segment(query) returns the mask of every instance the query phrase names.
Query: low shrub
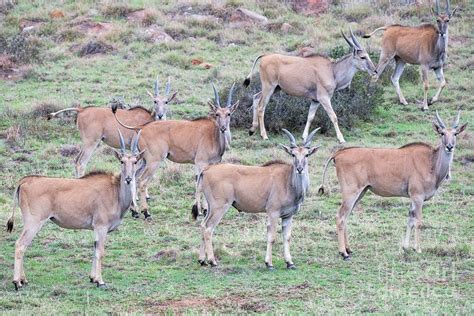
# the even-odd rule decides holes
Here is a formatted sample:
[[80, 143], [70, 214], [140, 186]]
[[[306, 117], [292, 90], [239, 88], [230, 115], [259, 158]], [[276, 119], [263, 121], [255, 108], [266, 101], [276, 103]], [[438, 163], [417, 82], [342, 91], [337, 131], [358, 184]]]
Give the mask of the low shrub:
[[58, 104], [54, 102], [45, 101], [47, 102], [41, 102], [37, 104], [34, 105], [32, 109], [28, 114], [29, 117], [34, 118], [46, 118], [50, 113], [58, 111], [63, 108]]
[[81, 58], [88, 55], [101, 54], [107, 53], [113, 50], [112, 46], [102, 41], [91, 40], [80, 48], [78, 54]]
[[106, 17], [113, 18], [123, 18], [127, 17], [127, 15], [136, 10], [126, 5], [128, 4], [110, 4], [103, 6], [101, 9], [102, 14]]
[[29, 36], [21, 34], [17, 34], [10, 37], [6, 37], [0, 36], [0, 54], [5, 54], [11, 56], [14, 62], [19, 64], [23, 64], [40, 61], [40, 49], [42, 44], [40, 40], [33, 36]]

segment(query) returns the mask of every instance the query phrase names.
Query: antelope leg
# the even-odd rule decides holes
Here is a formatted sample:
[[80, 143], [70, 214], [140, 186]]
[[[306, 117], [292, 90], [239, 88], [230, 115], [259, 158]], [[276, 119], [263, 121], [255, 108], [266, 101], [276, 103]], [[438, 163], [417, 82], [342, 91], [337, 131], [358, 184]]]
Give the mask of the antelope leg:
[[396, 58], [396, 64], [395, 69], [391, 77], [392, 84], [393, 84], [396, 90], [397, 95], [401, 104], [406, 105], [408, 104], [400, 88], [399, 81], [400, 78], [403, 72], [405, 66], [405, 62], [398, 58]]
[[24, 259], [24, 254], [27, 248], [31, 243], [33, 239], [39, 231], [46, 220], [42, 220], [30, 218], [25, 222], [23, 230], [20, 236], [15, 245], [15, 250], [14, 273], [13, 282], [16, 289], [20, 288], [27, 283], [25, 276], [23, 263]]
[[292, 230], [292, 215], [291, 217], [285, 218], [282, 221], [282, 233], [283, 237], [284, 255], [285, 262], [287, 263], [287, 268], [292, 269], [296, 268], [295, 267], [290, 252], [291, 228]]
[[82, 147], [80, 152], [76, 158], [75, 167], [75, 175], [77, 178], [82, 177], [85, 173], [85, 169], [94, 151], [98, 146], [100, 142], [96, 140], [93, 142], [83, 144], [83, 147]]
[[440, 83], [440, 84], [436, 93], [434, 97], [431, 99], [430, 104], [432, 104], [438, 101], [440, 95], [443, 89], [446, 85], [443, 69], [442, 67], [435, 69], [434, 71], [438, 80]]
[[273, 86], [269, 86], [262, 83], [262, 96], [260, 100], [257, 112], [258, 119], [258, 123], [260, 128], [260, 133], [261, 137], [265, 140], [269, 139], [268, 138], [266, 131], [264, 120], [264, 116], [266, 107], [277, 85]]
[[318, 99], [332, 122], [336, 131], [336, 134], [338, 139], [340, 143], [345, 143], [345, 140], [339, 128], [338, 124], [338, 120], [336, 115], [332, 107], [330, 100], [328, 96], [324, 96], [319, 98]]
[[277, 224], [279, 213], [280, 212], [276, 213], [269, 213], [268, 215], [267, 226], [267, 247], [265, 259], [265, 263], [269, 269], [273, 269], [272, 258], [272, 248], [275, 241], [276, 235]]
[[429, 86], [428, 75], [428, 67], [424, 66], [422, 66], [422, 75], [424, 94], [422, 106], [422, 110], [428, 110], [428, 103], [427, 98]]
[[309, 130], [313, 121], [318, 108], [319, 108], [319, 102], [315, 101], [312, 100], [308, 114], [308, 116], [304, 131], [302, 137], [305, 141], [309, 133]]
[[104, 287], [105, 284], [102, 278], [102, 260], [105, 254], [105, 243], [108, 230], [106, 227], [97, 227], [94, 229], [95, 237], [95, 241], [94, 258], [93, 263], [96, 266], [91, 269], [95, 270], [95, 274], [92, 282], [96, 282], [98, 287]]
[[[221, 203], [217, 202], [212, 204], [212, 209], [209, 209], [206, 217], [201, 225], [201, 229], [203, 237], [205, 244], [205, 248], [207, 255], [208, 260], [212, 267], [217, 265], [217, 263], [214, 254], [212, 243], [213, 232], [215, 228], [229, 208], [232, 203]], [[216, 205], [214, 208], [214, 204]]]
[[262, 94], [261, 92], [256, 94], [253, 97], [252, 109], [253, 115], [252, 125], [249, 131], [249, 135], [253, 135], [253, 134], [256, 130], [258, 126], [258, 117], [257, 112], [258, 114], [258, 108], [262, 98]]

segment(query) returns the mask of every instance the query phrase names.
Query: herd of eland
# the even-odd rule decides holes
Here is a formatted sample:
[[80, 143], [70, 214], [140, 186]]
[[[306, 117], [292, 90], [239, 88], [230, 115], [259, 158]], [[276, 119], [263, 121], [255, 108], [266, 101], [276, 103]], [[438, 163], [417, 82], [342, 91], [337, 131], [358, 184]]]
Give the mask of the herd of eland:
[[[262, 91], [254, 95], [252, 127], [248, 133], [253, 134], [259, 126], [262, 139], [268, 139], [264, 123], [265, 108], [275, 90], [280, 89], [290, 95], [309, 98], [311, 102], [301, 146], [290, 131], [282, 130], [289, 140], [289, 145], [279, 145], [291, 158], [292, 162], [274, 160], [259, 166], [220, 163], [231, 142], [230, 121], [240, 102], [232, 102], [234, 85], [230, 89], [226, 103], [222, 106], [217, 88], [212, 84], [214, 100], [209, 102], [209, 116], [192, 120], [167, 120], [168, 105], [178, 92], [171, 92], [171, 79], [167, 81], [164, 91], [160, 92], [158, 78], [154, 83], [154, 93], [147, 91], [154, 103], [152, 111], [142, 107], [127, 109], [88, 107], [67, 108], [49, 115], [48, 120], [64, 112], [73, 111], [77, 113], [77, 125], [83, 145], [75, 161], [75, 179], [55, 178], [31, 174], [20, 180], [15, 190], [12, 215], [7, 224], [7, 230], [11, 232], [14, 225], [15, 208], [20, 207], [24, 227], [15, 245], [13, 282], [16, 290], [27, 284], [23, 263], [25, 251], [44, 224], [49, 220], [64, 228], [92, 230], [95, 234], [94, 251], [90, 280], [99, 287], [105, 287], [101, 272], [107, 234], [117, 228], [129, 209], [134, 217], [140, 217], [139, 208], [146, 218], [150, 218], [148, 185], [164, 159], [177, 163], [194, 165], [195, 176], [195, 200], [192, 209], [192, 218], [203, 217], [201, 225], [201, 243], [198, 261], [201, 265], [217, 266], [212, 244], [213, 230], [231, 206], [242, 212], [267, 214], [268, 219], [265, 263], [268, 269], [273, 270], [272, 253], [278, 220], [282, 219], [283, 250], [287, 269], [295, 268], [290, 252], [291, 231], [293, 216], [299, 211], [310, 186], [308, 160], [320, 147], [311, 145], [318, 129], [309, 131], [320, 103], [334, 125], [338, 141], [345, 144], [331, 101], [334, 92], [348, 87], [357, 71], [367, 72], [376, 82], [391, 59], [395, 59], [395, 70], [391, 78], [400, 102], [407, 105], [398, 83], [406, 63], [421, 65], [424, 87], [423, 110], [438, 99], [446, 83], [443, 72], [448, 41], [448, 22], [457, 9], [451, 10], [447, 0], [445, 11], [441, 12], [438, 0], [433, 11], [437, 25], [425, 24], [414, 27], [395, 25], [381, 27], [364, 37], [369, 37], [379, 31], [384, 31], [380, 58], [377, 67], [350, 28], [349, 36], [341, 33], [350, 48], [350, 53], [336, 61], [318, 54], [301, 57], [278, 54], [264, 54], [256, 58], [243, 85], [249, 85], [256, 64], [260, 60], [260, 77]], [[382, 197], [408, 197], [411, 202], [403, 248], [409, 248], [411, 233], [414, 228], [414, 249], [420, 253], [420, 231], [423, 203], [433, 197], [442, 183], [451, 176], [451, 168], [457, 136], [465, 130], [467, 124], [460, 124], [460, 111], [451, 124], [447, 126], [437, 112], [432, 126], [440, 138], [440, 146], [434, 147], [424, 142], [409, 143], [399, 148], [342, 147], [327, 159], [319, 192], [324, 194], [324, 182], [329, 162], [335, 164], [342, 200], [336, 219], [339, 252], [346, 261], [351, 255], [346, 227], [348, 215], [368, 190]], [[116, 158], [121, 164], [121, 173], [117, 175], [101, 172], [84, 173], [93, 152], [101, 141], [113, 148]], [[441, 85], [429, 103], [427, 96], [427, 73], [433, 69]]]

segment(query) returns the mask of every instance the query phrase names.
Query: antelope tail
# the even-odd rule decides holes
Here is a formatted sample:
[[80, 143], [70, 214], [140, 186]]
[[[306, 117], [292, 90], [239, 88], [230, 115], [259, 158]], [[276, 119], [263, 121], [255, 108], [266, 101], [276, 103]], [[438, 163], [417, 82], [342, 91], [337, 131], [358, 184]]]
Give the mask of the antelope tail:
[[318, 190], [318, 194], [323, 195], [325, 193], [324, 184], [325, 179], [328, 166], [330, 162], [334, 160], [334, 155], [329, 158], [328, 159], [325, 164], [323, 172], [321, 185]]
[[371, 33], [369, 34], [365, 34], [364, 33], [363, 38], [369, 38], [373, 35], [379, 31], [383, 30], [383, 31], [387, 29], [387, 27], [380, 27], [376, 29]]
[[201, 212], [202, 210], [201, 205], [202, 185], [203, 172], [201, 172], [197, 177], [196, 182], [195, 199], [195, 203], [192, 208], [192, 216], [195, 221]]
[[254, 61], [253, 65], [250, 72], [242, 84], [246, 87], [250, 84], [251, 78], [253, 74], [255, 66], [259, 59], [265, 56], [266, 55], [259, 55]]
[[79, 112], [83, 110], [84, 109], [79, 107], [77, 108], [68, 108], [60, 110], [56, 112], [50, 113], [47, 116], [47, 120], [50, 120], [55, 117], [59, 114], [63, 112], [72, 111]]
[[126, 125], [120, 121], [116, 115], [117, 108], [117, 104], [114, 103], [111, 108], [115, 118], [118, 123], [118, 124], [127, 129], [133, 130], [137, 131], [142, 129], [143, 127], [143, 125], [136, 126], [134, 127]]
[[21, 184], [19, 185], [18, 185], [14, 193], [13, 200], [12, 214], [8, 221], [7, 222], [7, 232], [11, 233], [13, 229], [14, 225], [14, 219], [15, 211], [19, 204], [19, 197]]

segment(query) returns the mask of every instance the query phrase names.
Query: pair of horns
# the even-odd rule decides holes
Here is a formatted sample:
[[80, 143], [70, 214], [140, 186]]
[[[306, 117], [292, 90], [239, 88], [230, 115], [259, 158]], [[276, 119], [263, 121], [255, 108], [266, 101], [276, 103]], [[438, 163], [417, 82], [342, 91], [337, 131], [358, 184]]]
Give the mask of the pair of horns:
[[[213, 88], [214, 94], [214, 102], [217, 106], [221, 107], [219, 94], [214, 84], [215, 83], [211, 83]], [[230, 107], [232, 104], [232, 98], [235, 86], [235, 83], [232, 84], [234, 85], [232, 85], [228, 95], [226, 107]]]
[[342, 30], [341, 29], [341, 33], [343, 37], [349, 45], [353, 48], [357, 49], [362, 50], [362, 47], [353, 33], [353, 32], [350, 26], [349, 27], [350, 33], [351, 39], [350, 39], [347, 37], [346, 36]]
[[[133, 155], [137, 155], [139, 152], [138, 143], [142, 130], [139, 130], [138, 134], [132, 139], [131, 147], [131, 151]], [[120, 149], [122, 154], [125, 154], [126, 150], [126, 147], [124, 139], [122, 134], [118, 128], [118, 131], [120, 139], [120, 145], [121, 149]]]
[[[165, 94], [167, 97], [170, 93], [171, 88], [171, 84], [170, 77], [168, 77], [168, 80], [166, 84], [165, 90]], [[158, 84], [158, 75], [154, 83], [154, 92], [155, 96], [159, 96], [160, 94]]]
[[[456, 117], [453, 121], [452, 124], [452, 128], [456, 129], [457, 128], [459, 127], [460, 117], [461, 111], [459, 110]], [[436, 111], [436, 118], [435, 116], [438, 125], [443, 128], [446, 128], [446, 126], [439, 115], [438, 111]]]
[[[290, 145], [292, 148], [297, 147], [298, 147], [295, 137], [292, 134], [292, 133], [285, 129], [282, 129], [282, 130], [288, 137], [290, 141]], [[316, 133], [320, 128], [316, 128], [318, 129], [313, 130], [304, 141], [304, 147], [310, 147], [312, 141]]]
[[[448, 0], [446, 0], [446, 5], [445, 12], [448, 16], [450, 13], [450, 1]], [[440, 9], [439, 0], [436, 0], [435, 2], [436, 14], [440, 15]]]

